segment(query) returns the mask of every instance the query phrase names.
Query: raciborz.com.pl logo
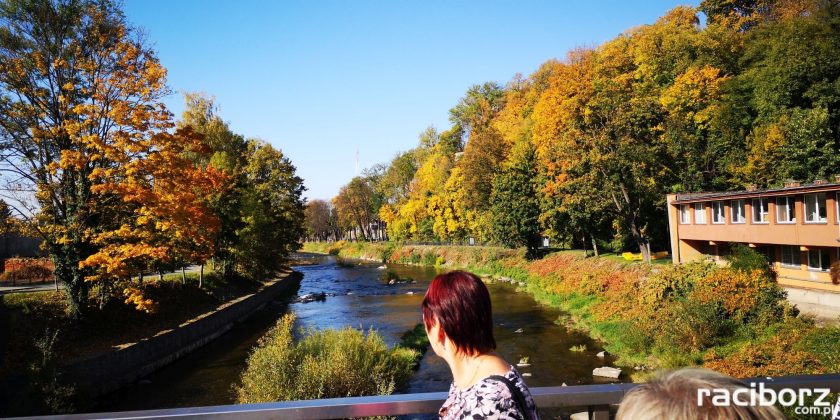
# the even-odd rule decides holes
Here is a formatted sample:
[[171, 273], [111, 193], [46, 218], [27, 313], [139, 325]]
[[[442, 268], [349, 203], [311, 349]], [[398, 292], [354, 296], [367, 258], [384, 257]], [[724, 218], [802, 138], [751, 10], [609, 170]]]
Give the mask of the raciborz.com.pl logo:
[[778, 390], [766, 388], [764, 383], [752, 383], [749, 388], [728, 389], [724, 388], [698, 388], [697, 399], [698, 406], [702, 406], [710, 402], [715, 406], [769, 406], [777, 404], [786, 407], [794, 407], [795, 414], [807, 414], [832, 415], [832, 418], [840, 420], [840, 399], [835, 406], [830, 398], [830, 388], [799, 389], [783, 388]]

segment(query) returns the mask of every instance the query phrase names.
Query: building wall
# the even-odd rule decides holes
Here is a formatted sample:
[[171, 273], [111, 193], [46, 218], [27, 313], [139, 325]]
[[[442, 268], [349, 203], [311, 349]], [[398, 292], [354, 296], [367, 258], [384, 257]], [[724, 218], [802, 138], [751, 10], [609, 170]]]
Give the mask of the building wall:
[[746, 223], [738, 224], [732, 223], [730, 201], [725, 202], [726, 223], [722, 224], [712, 224], [711, 219], [711, 201], [706, 208], [706, 224], [696, 224], [693, 209], [690, 213], [691, 224], [680, 224], [676, 218], [679, 240], [698, 240], [763, 244], [796, 245], [826, 247], [836, 247], [840, 245], [837, 240], [840, 236], [840, 225], [837, 220], [834, 194], [825, 200], [828, 208], [827, 217], [827, 222], [819, 223], [804, 223], [803, 195], [797, 195], [795, 207], [796, 223], [789, 224], [776, 222], [776, 209], [775, 200], [771, 199], [769, 203], [769, 222], [765, 224], [752, 224], [752, 205], [749, 199], [745, 204]]
[[[679, 204], [673, 204], [677, 197], [671, 194], [667, 197], [673, 261], [677, 263], [706, 259], [720, 262], [720, 256], [726, 252], [720, 249], [730, 243], [744, 243], [756, 248], [770, 246], [779, 283], [788, 286], [826, 291], [840, 292], [840, 286], [832, 283], [829, 273], [808, 268], [808, 250], [829, 249], [831, 264], [839, 259], [838, 250], [840, 243], [840, 225], [837, 214], [836, 193], [826, 193], [827, 221], [819, 223], [805, 223], [804, 194], [789, 194], [795, 197], [795, 223], [777, 223], [775, 197], [768, 197], [768, 223], [758, 224], [752, 222], [752, 199], [745, 199], [745, 223], [732, 223], [731, 200], [714, 200], [706, 201], [706, 224], [696, 224], [693, 203], [690, 212], [690, 224], [680, 224]], [[800, 248], [799, 269], [780, 264], [782, 245], [796, 246]], [[713, 201], [725, 201], [725, 223], [719, 224], [712, 223], [712, 205]]]

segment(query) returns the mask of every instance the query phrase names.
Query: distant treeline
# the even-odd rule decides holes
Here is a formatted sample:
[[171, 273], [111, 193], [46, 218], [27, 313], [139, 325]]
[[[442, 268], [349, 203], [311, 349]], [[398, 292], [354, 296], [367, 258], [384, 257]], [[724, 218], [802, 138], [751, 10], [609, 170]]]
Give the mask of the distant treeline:
[[422, 133], [417, 148], [397, 154], [391, 162], [375, 166], [348, 183], [331, 202], [311, 202], [308, 210], [310, 237], [317, 239], [353, 231], [366, 240], [383, 221], [390, 239], [461, 241], [468, 238], [536, 249], [544, 236], [577, 246], [594, 243], [620, 249], [667, 248], [666, 193], [708, 191], [780, 185], [786, 178], [807, 181], [840, 173], [840, 5], [835, 1], [809, 0], [706, 0], [698, 8], [676, 7], [650, 25], [634, 28], [595, 48], [579, 48], [569, 52], [564, 60], [549, 60], [528, 77], [516, 76], [504, 86], [491, 82], [471, 87], [450, 113], [451, 127], [441, 133], [431, 126]]

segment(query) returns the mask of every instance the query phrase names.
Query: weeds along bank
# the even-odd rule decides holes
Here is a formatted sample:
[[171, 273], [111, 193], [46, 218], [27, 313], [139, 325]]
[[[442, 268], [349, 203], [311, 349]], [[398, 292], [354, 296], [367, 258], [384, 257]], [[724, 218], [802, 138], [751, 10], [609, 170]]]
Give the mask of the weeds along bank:
[[421, 325], [407, 332], [403, 337], [400, 345], [389, 348], [379, 334], [372, 330], [364, 333], [349, 326], [342, 329], [304, 330], [300, 339], [295, 340], [294, 316], [288, 313], [261, 340], [249, 358], [236, 391], [238, 403], [248, 403], [390, 394], [404, 386], [415, 370], [428, 343]]
[[[840, 341], [840, 327], [817, 327], [812, 320], [799, 316], [798, 311], [787, 303], [784, 292], [776, 283], [771, 273], [744, 257], [725, 269], [706, 262], [673, 266], [653, 266], [641, 263], [626, 264], [603, 258], [587, 258], [571, 253], [556, 253], [531, 262], [524, 258], [524, 251], [492, 247], [402, 245], [395, 243], [305, 243], [304, 251], [326, 253], [348, 258], [357, 258], [395, 263], [429, 265], [450, 269], [466, 269], [484, 276], [507, 277], [524, 284], [523, 288], [537, 299], [567, 312], [571, 318], [557, 321], [586, 331], [593, 337], [604, 341], [607, 350], [619, 357], [619, 364], [629, 366], [644, 365], [654, 368], [668, 368], [693, 365], [701, 365], [737, 377], [820, 373], [840, 371], [840, 356], [833, 347]], [[644, 379], [645, 373], [636, 373], [634, 379]]]

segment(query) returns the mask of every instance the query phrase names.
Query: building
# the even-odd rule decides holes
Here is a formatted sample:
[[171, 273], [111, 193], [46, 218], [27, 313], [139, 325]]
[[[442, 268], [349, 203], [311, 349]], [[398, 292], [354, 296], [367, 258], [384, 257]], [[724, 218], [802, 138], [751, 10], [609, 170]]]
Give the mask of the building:
[[724, 192], [668, 195], [667, 200], [673, 262], [678, 263], [701, 259], [722, 260], [733, 243], [744, 244], [766, 254], [776, 270], [779, 284], [787, 287], [834, 292], [840, 292], [840, 285], [832, 283], [830, 266], [840, 258], [840, 175], [833, 182], [817, 181], [811, 184], [787, 183], [783, 188]]

